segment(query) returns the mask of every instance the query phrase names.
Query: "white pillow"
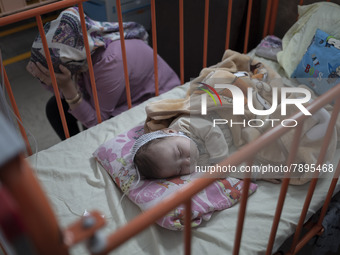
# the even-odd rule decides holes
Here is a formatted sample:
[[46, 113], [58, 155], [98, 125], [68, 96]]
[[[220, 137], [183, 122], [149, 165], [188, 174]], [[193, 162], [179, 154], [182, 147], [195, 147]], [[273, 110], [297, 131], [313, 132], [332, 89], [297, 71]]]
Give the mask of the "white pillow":
[[336, 4], [328, 2], [319, 2], [321, 3], [309, 4], [311, 5], [298, 6], [299, 20], [287, 31], [282, 40], [283, 51], [282, 51], [277, 54], [277, 58], [279, 63], [285, 71], [289, 78], [301, 60], [307, 49], [315, 33], [318, 28], [338, 38], [340, 37], [340, 6]]

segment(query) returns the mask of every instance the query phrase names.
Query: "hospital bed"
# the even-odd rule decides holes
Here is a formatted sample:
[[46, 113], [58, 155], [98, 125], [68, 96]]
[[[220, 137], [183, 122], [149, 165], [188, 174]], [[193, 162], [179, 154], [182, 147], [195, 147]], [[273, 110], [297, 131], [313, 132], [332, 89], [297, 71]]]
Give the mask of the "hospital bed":
[[[190, 85], [189, 81], [184, 81], [183, 26], [183, 1], [180, 0], [180, 58], [181, 68], [180, 73], [182, 85], [168, 92], [151, 99], [111, 119], [101, 122], [98, 104], [96, 107], [99, 124], [47, 149], [24, 159], [22, 155], [16, 159], [29, 173], [27, 177], [18, 172], [19, 177], [15, 185], [8, 172], [14, 169], [12, 165], [2, 168], [1, 185], [6, 187], [13, 198], [18, 200], [20, 216], [28, 227], [28, 234], [40, 254], [108, 254], [159, 254], [218, 254], [222, 253], [239, 254], [271, 254], [277, 252], [285, 240], [294, 234], [293, 241], [287, 254], [295, 254], [314, 236], [322, 234], [324, 229], [322, 222], [333, 194], [337, 193], [339, 189], [338, 181], [340, 152], [338, 147], [331, 163], [335, 170], [321, 178], [313, 178], [309, 183], [299, 186], [289, 185], [289, 178], [283, 179], [280, 185], [259, 181], [256, 192], [248, 197], [248, 192], [243, 192], [240, 201], [230, 208], [214, 213], [209, 221], [203, 221], [196, 229], [191, 227], [191, 197], [214, 181], [211, 177], [195, 180], [151, 209], [143, 212], [125, 196], [93, 154], [101, 144], [145, 122], [145, 107], [148, 103], [164, 99], [184, 98]], [[251, 165], [255, 153], [285, 133], [287, 129], [278, 126], [233, 154], [221, 164], [238, 165], [244, 162]], [[325, 105], [333, 102], [333, 113], [317, 164], [322, 165], [331, 137], [331, 132], [337, 124], [337, 117], [340, 105], [340, 87], [336, 86], [313, 101], [308, 109], [312, 114]], [[1, 26], [31, 17], [36, 17], [39, 29], [42, 32], [41, 14], [77, 4], [82, 13], [82, 0], [65, 0], [0, 19]], [[180, 204], [185, 204], [184, 230], [181, 232], [165, 229], [153, 223]], [[278, 1], [267, 0], [264, 22], [263, 37], [274, 32]], [[247, 23], [245, 34], [244, 53], [248, 53], [247, 44], [251, 19], [251, 13], [253, 1], [249, 0]], [[286, 80], [285, 74], [278, 62], [257, 58], [274, 69]], [[292, 145], [287, 164], [293, 162], [294, 150], [298, 145], [301, 128], [297, 127], [295, 141]], [[233, 1], [228, 1], [228, 20], [226, 41], [230, 35], [230, 20]], [[314, 224], [307, 220], [321, 208], [320, 219]], [[95, 222], [87, 228], [83, 224], [91, 215]], [[251, 182], [250, 178], [244, 178], [243, 190], [247, 190]], [[298, 113], [292, 119], [303, 121], [308, 116]], [[9, 82], [5, 76], [7, 93], [11, 94]], [[154, 28], [154, 9], [155, 1], [151, 1]], [[156, 45], [156, 30], [153, 30], [153, 44]], [[27, 155], [31, 154], [30, 146], [26, 141]], [[309, 230], [301, 237], [303, 226]], [[16, 101], [10, 96], [14, 110]], [[87, 246], [77, 243], [87, 240]], [[53, 88], [58, 95], [56, 81]], [[207, 43], [203, 44], [207, 55]], [[30, 211], [36, 213], [36, 220]], [[205, 23], [210, 17], [206, 14]], [[33, 181], [36, 177], [40, 184]], [[206, 9], [210, 3], [206, 0]], [[22, 135], [26, 136], [21, 126]], [[122, 17], [118, 15], [120, 23]], [[33, 199], [31, 205], [29, 199]], [[91, 61], [89, 67], [91, 72]], [[65, 131], [67, 137], [67, 127]]]

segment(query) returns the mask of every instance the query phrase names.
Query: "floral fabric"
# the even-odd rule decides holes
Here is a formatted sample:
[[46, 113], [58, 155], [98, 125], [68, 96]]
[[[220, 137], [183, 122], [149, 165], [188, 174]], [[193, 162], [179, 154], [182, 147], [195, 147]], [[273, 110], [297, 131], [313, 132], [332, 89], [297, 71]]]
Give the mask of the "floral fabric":
[[[83, 69], [86, 64], [86, 54], [85, 47], [78, 8], [74, 7], [65, 10], [54, 20], [45, 24], [44, 28], [51, 58], [55, 71], [60, 73], [59, 67], [60, 63], [64, 65], [73, 73]], [[85, 22], [87, 30], [88, 40], [91, 53], [99, 47], [106, 47], [111, 42], [120, 39], [119, 26], [118, 22], [101, 22], [93, 20], [85, 15]], [[148, 34], [143, 26], [135, 22], [123, 22], [124, 38], [129, 39], [140, 39], [147, 43], [148, 41]], [[31, 62], [41, 62], [46, 68], [47, 66], [42, 41], [39, 34], [34, 40], [31, 51]]]
[[[195, 178], [194, 174], [166, 179], [157, 179], [153, 180], [147, 179], [139, 179], [131, 157], [130, 151], [136, 139], [142, 134], [144, 130], [142, 124], [102, 144], [93, 154], [94, 156], [111, 176], [117, 185], [129, 198], [133, 202], [137, 205], [144, 211], [156, 205], [167, 196], [172, 194]], [[243, 181], [233, 178], [227, 178], [216, 181], [212, 184], [194, 196], [192, 200], [192, 227], [199, 226], [203, 220], [209, 220], [214, 211], [224, 210], [236, 204], [240, 198], [243, 185]], [[181, 205], [157, 221], [160, 226], [172, 230], [182, 230], [184, 226], [184, 206]], [[253, 194], [258, 186], [255, 184], [251, 183], [249, 190], [249, 194]]]

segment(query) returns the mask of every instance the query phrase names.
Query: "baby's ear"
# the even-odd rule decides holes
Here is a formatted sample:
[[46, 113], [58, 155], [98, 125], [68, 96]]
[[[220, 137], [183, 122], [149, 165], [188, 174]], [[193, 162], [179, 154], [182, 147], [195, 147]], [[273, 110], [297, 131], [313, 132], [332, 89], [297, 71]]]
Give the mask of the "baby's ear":
[[178, 131], [174, 129], [170, 128], [165, 128], [163, 129], [162, 129], [164, 133], [168, 134], [177, 133], [178, 133]]

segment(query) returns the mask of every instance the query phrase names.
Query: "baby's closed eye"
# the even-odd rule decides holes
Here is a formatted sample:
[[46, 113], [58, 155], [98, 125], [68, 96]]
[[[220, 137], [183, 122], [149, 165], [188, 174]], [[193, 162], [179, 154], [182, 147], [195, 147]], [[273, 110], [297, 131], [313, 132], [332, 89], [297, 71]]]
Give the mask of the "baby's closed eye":
[[182, 156], [182, 152], [180, 148], [178, 147], [177, 146], [178, 154], [178, 158], [181, 158]]

